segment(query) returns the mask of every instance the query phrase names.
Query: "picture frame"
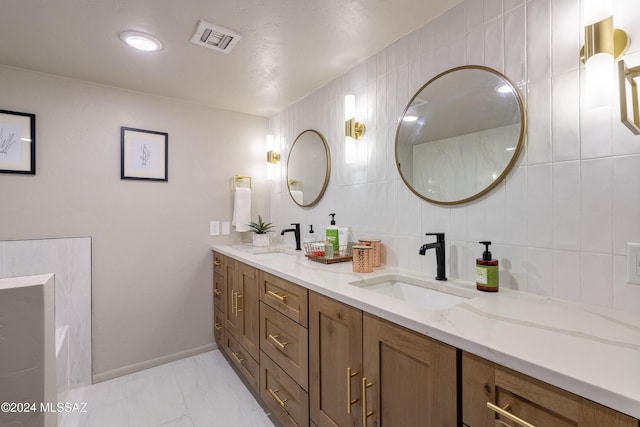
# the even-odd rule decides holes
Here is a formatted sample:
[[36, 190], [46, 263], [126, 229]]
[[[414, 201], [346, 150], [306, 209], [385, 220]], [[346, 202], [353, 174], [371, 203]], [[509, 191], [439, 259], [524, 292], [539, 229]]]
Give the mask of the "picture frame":
[[121, 179], [163, 181], [168, 181], [168, 133], [127, 127], [121, 127]]
[[0, 110], [0, 173], [7, 173], [28, 174], [35, 175], [36, 171], [36, 153], [35, 114], [18, 112], [5, 110]]

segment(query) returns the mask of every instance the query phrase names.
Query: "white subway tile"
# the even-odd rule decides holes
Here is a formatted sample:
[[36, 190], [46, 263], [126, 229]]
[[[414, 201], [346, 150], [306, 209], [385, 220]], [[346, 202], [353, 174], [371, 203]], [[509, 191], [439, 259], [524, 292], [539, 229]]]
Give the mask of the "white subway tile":
[[582, 251], [587, 252], [612, 253], [612, 228], [613, 214], [612, 210], [613, 200], [613, 174], [611, 157], [599, 159], [582, 161], [581, 168], [581, 223], [582, 231], [581, 235]]
[[581, 256], [580, 252], [553, 250], [553, 297], [575, 301], [581, 301], [581, 283], [582, 279]]
[[527, 271], [527, 281], [528, 291], [540, 295], [553, 296], [553, 251], [549, 249], [532, 248], [528, 248]]
[[527, 245], [527, 167], [520, 167], [511, 172], [507, 178], [505, 200], [505, 221], [504, 225], [505, 229], [505, 244], [516, 245]]
[[526, 17], [524, 5], [505, 13], [504, 20], [504, 37], [505, 41], [504, 64], [505, 74], [510, 80], [519, 85], [526, 83], [527, 79], [526, 62], [526, 34], [523, 28], [526, 28]]
[[613, 252], [618, 255], [622, 255], [626, 254], [626, 243], [640, 243], [640, 179], [638, 178], [640, 169], [640, 155], [626, 156], [613, 158], [613, 225], [614, 241]]
[[547, 248], [552, 248], [552, 227], [548, 226], [552, 223], [552, 169], [550, 164], [542, 164], [544, 165], [529, 166], [527, 170], [527, 238], [528, 246]]
[[468, 64], [484, 64], [484, 30], [482, 26], [478, 26], [468, 32], [466, 36], [466, 58]]
[[551, 88], [549, 80], [543, 80], [528, 85], [527, 114], [527, 122], [528, 126], [527, 139], [527, 163], [530, 165], [551, 162], [552, 158], [551, 113]]
[[487, 22], [496, 18], [502, 15], [503, 9], [503, 4], [502, 0], [484, 0], [484, 21]]
[[578, 70], [554, 76], [552, 80], [552, 133], [553, 161], [576, 160], [580, 158], [580, 139], [579, 100], [580, 96], [579, 83], [579, 76]]
[[605, 306], [608, 307], [613, 307], [613, 276], [612, 255], [604, 254], [599, 254], [582, 252], [582, 272], [581, 301], [588, 304]]
[[580, 2], [571, 0], [552, 0], [552, 55], [552, 72], [554, 76], [571, 71], [577, 70], [580, 64], [579, 53], [581, 44], [580, 41], [580, 35], [583, 30], [580, 24]]
[[496, 19], [485, 24], [484, 29], [484, 49], [485, 65], [503, 72], [504, 69], [504, 31], [502, 19]]
[[537, 1], [527, 2], [527, 37], [527, 67], [528, 79], [530, 83], [548, 82], [551, 75], [551, 0], [539, 0]]
[[456, 6], [455, 6], [448, 12], [449, 16], [449, 33], [450, 41], [464, 36], [466, 31], [465, 8], [465, 3], [460, 3]]
[[554, 249], [562, 249], [579, 251], [581, 246], [581, 222], [580, 218], [581, 200], [580, 161], [572, 161], [570, 162], [562, 162], [553, 164], [553, 201], [553, 245]]
[[630, 284], [626, 282], [626, 256], [613, 256], [614, 270], [613, 307], [620, 310], [623, 310], [635, 313], [640, 313], [640, 285], [634, 284]]
[[482, 25], [484, 21], [484, 5], [483, 0], [465, 0], [464, 4], [465, 6], [466, 31], [469, 32], [474, 29]]

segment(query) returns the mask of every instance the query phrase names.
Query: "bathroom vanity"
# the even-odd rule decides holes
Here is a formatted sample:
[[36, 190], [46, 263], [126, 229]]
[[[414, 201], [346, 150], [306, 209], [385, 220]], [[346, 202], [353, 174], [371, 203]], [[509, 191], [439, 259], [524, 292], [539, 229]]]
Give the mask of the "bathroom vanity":
[[272, 248], [256, 253], [239, 246], [214, 246], [214, 334], [217, 344], [282, 425], [300, 426], [393, 425], [473, 426], [517, 425], [552, 426], [640, 426], [640, 316], [506, 289], [494, 295], [476, 291], [474, 284], [454, 281], [438, 283], [413, 272], [382, 267], [369, 274], [352, 273], [350, 263], [326, 265], [310, 262], [302, 254]]

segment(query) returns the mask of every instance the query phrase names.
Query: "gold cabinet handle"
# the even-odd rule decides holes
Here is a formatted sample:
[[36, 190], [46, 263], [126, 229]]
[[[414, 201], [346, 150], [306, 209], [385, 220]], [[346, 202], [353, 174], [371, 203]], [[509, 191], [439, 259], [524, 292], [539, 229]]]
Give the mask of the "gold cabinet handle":
[[221, 292], [218, 288], [215, 288], [213, 292], [214, 294], [214, 295], [218, 296], [222, 294], [222, 290]]
[[241, 358], [238, 355], [241, 353], [232, 352], [232, 354], [234, 358], [237, 362], [238, 363], [242, 365], [245, 359]]
[[237, 315], [237, 292], [232, 290], [231, 297], [231, 312]]
[[216, 268], [217, 267], [221, 266], [221, 262], [216, 260], [216, 261], [213, 262], [213, 264]]
[[268, 289], [267, 294], [277, 299], [281, 302], [285, 302], [285, 301], [287, 297], [286, 295], [284, 296], [281, 295], [276, 292], [269, 290]]
[[239, 308], [238, 300], [239, 298], [243, 298], [243, 295], [238, 292], [236, 292], [236, 314], [243, 311], [244, 310]]
[[366, 377], [363, 377], [362, 382], [362, 411], [363, 427], [367, 427], [367, 418], [374, 414], [374, 411], [371, 411], [367, 412], [367, 406], [366, 389], [374, 385], [372, 384], [374, 383], [367, 383], [367, 381]]
[[288, 399], [281, 399], [277, 394], [280, 390], [281, 389], [272, 390], [274, 389], [268, 388], [268, 391], [273, 398], [277, 401], [280, 406], [284, 407]]
[[516, 416], [508, 411], [511, 407], [508, 403], [503, 409], [487, 401], [487, 408], [488, 408], [521, 426], [526, 427], [535, 427], [534, 425], [527, 422]]
[[347, 370], [347, 413], [351, 415], [351, 406], [356, 403], [359, 399], [352, 399], [351, 385], [352, 379], [355, 376], [359, 374], [359, 372], [352, 372], [350, 366]]
[[222, 327], [219, 322], [215, 322], [214, 327], [216, 331], [218, 331], [222, 329]]
[[271, 340], [279, 347], [284, 350], [287, 344], [288, 346], [288, 342], [283, 342], [279, 340], [280, 336], [279, 335], [275, 335], [269, 334], [268, 337]]

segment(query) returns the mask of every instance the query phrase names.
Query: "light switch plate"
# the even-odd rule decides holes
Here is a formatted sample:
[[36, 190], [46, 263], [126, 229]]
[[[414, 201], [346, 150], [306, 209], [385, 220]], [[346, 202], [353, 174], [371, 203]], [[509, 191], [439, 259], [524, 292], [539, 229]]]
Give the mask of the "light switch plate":
[[640, 285], [640, 244], [636, 243], [627, 243], [626, 259], [627, 269], [627, 283], [636, 284]]
[[230, 233], [230, 223], [228, 222], [222, 222], [222, 235], [229, 235]]
[[220, 234], [220, 221], [211, 221], [210, 224], [210, 235], [212, 236], [216, 236]]

